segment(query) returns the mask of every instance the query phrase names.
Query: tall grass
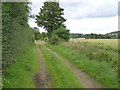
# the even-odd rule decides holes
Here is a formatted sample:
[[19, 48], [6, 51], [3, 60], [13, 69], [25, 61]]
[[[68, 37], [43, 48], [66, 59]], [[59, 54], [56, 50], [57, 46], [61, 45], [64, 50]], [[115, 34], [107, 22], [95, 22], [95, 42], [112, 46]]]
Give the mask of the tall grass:
[[76, 40], [74, 39], [72, 40], [67, 43], [63, 43], [62, 45], [72, 49], [76, 50], [77, 53], [78, 51], [78, 53], [83, 55], [87, 57], [91, 60], [94, 59], [100, 62], [104, 61], [107, 62], [107, 65], [108, 63], [113, 71], [117, 71], [118, 69], [118, 40], [114, 39], [116, 40], [113, 40], [109, 39], [111, 40], [105, 39], [94, 39], [80, 40]]
[[[117, 72], [113, 71], [112, 70], [110, 66], [106, 61], [102, 60], [101, 62], [95, 59], [91, 59], [83, 54], [82, 53], [78, 53], [74, 47], [74, 49], [64, 45], [65, 46], [61, 45], [53, 45], [55, 46], [48, 44], [45, 45], [61, 55], [62, 56], [66, 58], [77, 66], [82, 70], [90, 75], [91, 77], [92, 78], [101, 83], [104, 87], [111, 88], [117, 88], [118, 86], [118, 76]], [[86, 51], [89, 52], [89, 51], [90, 50]]]
[[3, 75], [3, 86], [4, 84], [3, 88], [35, 88], [35, 83], [34, 85], [33, 78], [35, 74], [36, 74], [39, 67], [38, 60], [38, 54], [36, 50], [35, 45], [33, 45], [29, 47], [28, 46], [27, 51], [24, 55], [20, 56], [21, 58], [14, 64], [9, 68], [6, 68], [5, 71], [5, 75]]
[[105, 46], [108, 47], [112, 47], [114, 49], [118, 49], [118, 39], [70, 39], [70, 41], [79, 42], [88, 42], [92, 44], [96, 44], [100, 43], [104, 44], [104, 48]]
[[[3, 85], [2, 84], [2, 75], [0, 75], [0, 90], [1, 90]], [[0, 72], [2, 72], [1, 70]]]
[[45, 59], [46, 59], [47, 68], [48, 72], [48, 74], [50, 77], [50, 79], [53, 85], [48, 87], [57, 88], [83, 88], [83, 87], [78, 81], [76, 77], [73, 76], [75, 75], [73, 75], [71, 70], [66, 66], [65, 66], [63, 62], [53, 54], [42, 46], [40, 45], [39, 47], [43, 54]]

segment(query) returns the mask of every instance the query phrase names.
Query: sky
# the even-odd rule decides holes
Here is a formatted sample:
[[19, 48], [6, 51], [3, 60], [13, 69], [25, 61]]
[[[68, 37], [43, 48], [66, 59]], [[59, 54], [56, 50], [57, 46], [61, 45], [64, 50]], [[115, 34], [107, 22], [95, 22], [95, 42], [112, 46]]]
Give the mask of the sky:
[[[103, 34], [118, 30], [118, 1], [120, 0], [59, 0], [60, 6], [60, 7], [64, 8], [64, 18], [68, 20], [65, 22], [66, 28], [70, 30], [70, 33], [74, 33], [91, 34], [89, 33]], [[31, 14], [39, 15], [37, 14], [40, 12], [40, 8], [44, 5], [43, 2], [48, 0], [31, 0], [32, 3], [31, 6], [32, 9]], [[29, 19], [29, 23], [30, 27], [38, 27], [34, 19]], [[40, 31], [41, 32], [45, 32], [45, 30], [39, 27]]]

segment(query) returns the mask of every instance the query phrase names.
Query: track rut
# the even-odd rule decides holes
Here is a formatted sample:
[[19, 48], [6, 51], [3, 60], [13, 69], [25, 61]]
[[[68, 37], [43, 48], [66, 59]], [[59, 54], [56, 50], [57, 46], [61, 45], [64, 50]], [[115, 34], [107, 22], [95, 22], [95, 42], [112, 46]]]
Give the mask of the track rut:
[[99, 84], [101, 83], [96, 82], [94, 79], [90, 78], [90, 76], [81, 70], [72, 63], [70, 62], [66, 59], [61, 56], [52, 50], [48, 48], [43, 44], [40, 42], [41, 46], [42, 44], [44, 48], [45, 48], [55, 55], [61, 60], [62, 60], [62, 63], [63, 61], [65, 65], [70, 68], [72, 72], [74, 75], [84, 87], [85, 88], [101, 88], [103, 87]]

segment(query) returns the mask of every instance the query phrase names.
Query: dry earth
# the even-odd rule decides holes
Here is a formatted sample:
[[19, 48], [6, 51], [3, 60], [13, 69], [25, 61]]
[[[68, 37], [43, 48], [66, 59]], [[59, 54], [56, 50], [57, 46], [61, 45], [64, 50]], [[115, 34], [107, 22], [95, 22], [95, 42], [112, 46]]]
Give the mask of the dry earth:
[[33, 80], [34, 80], [36, 87], [37, 88], [48, 88], [48, 87], [50, 84], [50, 80], [47, 74], [46, 66], [46, 62], [44, 58], [42, 53], [38, 47], [38, 44], [36, 48], [37, 49], [39, 56], [38, 54], [39, 59], [40, 69], [39, 69], [37, 74], [35, 76]]

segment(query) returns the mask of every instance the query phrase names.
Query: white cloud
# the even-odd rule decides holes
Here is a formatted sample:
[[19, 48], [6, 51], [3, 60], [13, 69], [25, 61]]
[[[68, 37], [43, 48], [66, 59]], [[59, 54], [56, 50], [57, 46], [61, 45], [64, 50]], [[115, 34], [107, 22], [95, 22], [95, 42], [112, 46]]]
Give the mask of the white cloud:
[[36, 24], [34, 19], [29, 19], [28, 21], [28, 25], [29, 24], [31, 28], [38, 27], [39, 29], [40, 32], [43, 33], [41, 32], [46, 32], [44, 29], [37, 26], [37, 24]]
[[[60, 4], [60, 6], [64, 8], [65, 17], [67, 20], [66, 25], [69, 30], [70, 28], [70, 32], [75, 33], [107, 33], [113, 31], [117, 31], [117, 22], [118, 22], [117, 18], [118, 4], [118, 0], [59, 0]], [[31, 5], [32, 9], [33, 9], [31, 13], [34, 14], [38, 14], [42, 6], [44, 1], [47, 1], [45, 0], [31, 0], [33, 4]], [[34, 20], [30, 21], [29, 22], [31, 27], [35, 27], [38, 25], [34, 23]], [[46, 31], [44, 30], [40, 28], [40, 31]]]
[[40, 10], [40, 9], [43, 5], [43, 2], [46, 0], [30, 0], [32, 3], [32, 5], [30, 5], [32, 9], [31, 13], [34, 14], [38, 14]]
[[65, 17], [68, 18], [74, 18], [78, 19], [83, 18], [90, 18], [103, 17], [107, 17], [116, 16], [117, 14], [118, 9], [117, 11], [118, 5], [118, 0], [61, 0], [60, 4], [63, 8], [64, 6], [65, 12]]
[[92, 18], [78, 19], [69, 19], [66, 23], [67, 28], [70, 29], [71, 34], [72, 33], [84, 33], [82, 34], [89, 33], [94, 33], [101, 34], [99, 33], [103, 34], [108, 33], [113, 31], [117, 31], [118, 25], [118, 16], [114, 16], [116, 17], [102, 18]]

